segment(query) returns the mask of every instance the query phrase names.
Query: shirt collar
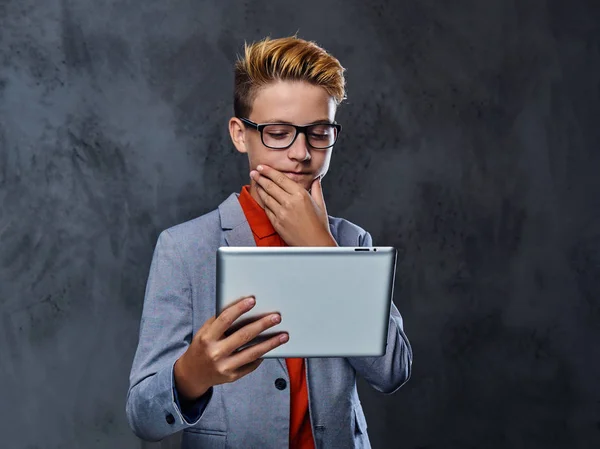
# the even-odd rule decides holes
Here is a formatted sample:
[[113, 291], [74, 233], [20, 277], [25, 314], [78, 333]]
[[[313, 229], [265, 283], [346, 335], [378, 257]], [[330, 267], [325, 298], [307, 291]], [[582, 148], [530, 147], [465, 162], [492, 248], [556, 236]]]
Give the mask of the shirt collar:
[[238, 197], [240, 204], [247, 219], [252, 232], [260, 238], [267, 237], [277, 233], [276, 232], [265, 211], [256, 201], [251, 195], [249, 191], [249, 185], [244, 185], [241, 190], [239, 197]]

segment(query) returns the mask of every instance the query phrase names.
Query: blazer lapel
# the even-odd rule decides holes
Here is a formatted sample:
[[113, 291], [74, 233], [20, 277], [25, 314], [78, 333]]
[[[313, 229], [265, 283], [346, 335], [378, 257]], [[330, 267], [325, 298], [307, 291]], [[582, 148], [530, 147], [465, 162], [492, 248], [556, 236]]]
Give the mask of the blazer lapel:
[[252, 232], [239, 202], [237, 193], [232, 193], [225, 201], [218, 206], [222, 230], [226, 246], [256, 246]]
[[[226, 246], [238, 247], [256, 246], [253, 234], [238, 199], [239, 193], [232, 193], [225, 201], [218, 206], [220, 217], [222, 230]], [[276, 360], [285, 373], [289, 377], [285, 360], [286, 359], [278, 358]], [[263, 364], [269, 360], [267, 359]]]

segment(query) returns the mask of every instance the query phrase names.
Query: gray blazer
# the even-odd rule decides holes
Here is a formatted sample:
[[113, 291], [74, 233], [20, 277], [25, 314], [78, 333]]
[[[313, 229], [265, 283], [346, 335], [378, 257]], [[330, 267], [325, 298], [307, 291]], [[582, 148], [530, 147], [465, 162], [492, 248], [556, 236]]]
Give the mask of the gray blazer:
[[[126, 404], [126, 412], [129, 424], [134, 433], [143, 440], [157, 441], [182, 430], [182, 449], [211, 448], [278, 449], [289, 448], [290, 388], [284, 388], [289, 379], [285, 359], [265, 359], [258, 369], [237, 381], [212, 387], [195, 406], [183, 410], [174, 388], [173, 367], [176, 360], [184, 353], [196, 331], [216, 312], [215, 289], [216, 249], [220, 246], [255, 246], [255, 241], [238, 199], [239, 194], [233, 192], [217, 209], [197, 218], [165, 230], [159, 235], [152, 261], [145, 294], [139, 333], [139, 340], [132, 366]], [[356, 373], [360, 374], [374, 389], [386, 394], [392, 394], [405, 383], [411, 375], [412, 351], [403, 329], [402, 317], [392, 304], [386, 352], [383, 357], [327, 358], [306, 359], [311, 424], [317, 448], [370, 448], [366, 421], [356, 388]], [[373, 246], [370, 234], [347, 220], [329, 216], [329, 223], [332, 234], [339, 246]]]

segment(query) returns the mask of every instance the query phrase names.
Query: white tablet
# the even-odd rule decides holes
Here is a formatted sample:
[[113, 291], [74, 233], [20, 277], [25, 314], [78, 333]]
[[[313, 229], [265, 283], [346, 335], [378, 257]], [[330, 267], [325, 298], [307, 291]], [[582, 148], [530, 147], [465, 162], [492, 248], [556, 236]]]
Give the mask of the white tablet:
[[289, 341], [265, 354], [264, 358], [289, 357], [351, 357], [384, 355], [394, 286], [397, 253], [394, 247], [220, 247], [217, 252], [217, 315], [225, 308], [242, 297], [255, 295], [256, 305], [233, 324], [232, 331], [258, 318], [277, 311], [283, 319], [279, 324], [262, 333], [251, 345], [283, 331], [289, 332]]

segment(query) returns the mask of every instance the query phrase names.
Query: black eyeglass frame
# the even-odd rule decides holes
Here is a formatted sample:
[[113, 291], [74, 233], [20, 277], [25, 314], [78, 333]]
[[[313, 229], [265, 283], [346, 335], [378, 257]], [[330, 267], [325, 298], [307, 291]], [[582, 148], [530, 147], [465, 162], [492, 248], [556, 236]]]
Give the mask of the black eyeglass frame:
[[[303, 126], [295, 125], [288, 123], [272, 123], [258, 124], [248, 119], [242, 117], [238, 117], [244, 124], [257, 130], [260, 134], [262, 143], [268, 148], [275, 150], [285, 150], [292, 146], [300, 133], [305, 135], [308, 145], [317, 150], [324, 150], [333, 147], [337, 141], [342, 130], [342, 125], [337, 123], [316, 123]], [[296, 131], [295, 135], [290, 144], [284, 147], [274, 147], [267, 145], [264, 141], [263, 131], [266, 126], [270, 126], [275, 125], [290, 126], [294, 127]], [[310, 143], [307, 132], [309, 127], [324, 125], [333, 126], [336, 130], [336, 134], [334, 142], [330, 145], [326, 147], [315, 147]]]

